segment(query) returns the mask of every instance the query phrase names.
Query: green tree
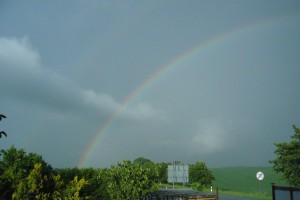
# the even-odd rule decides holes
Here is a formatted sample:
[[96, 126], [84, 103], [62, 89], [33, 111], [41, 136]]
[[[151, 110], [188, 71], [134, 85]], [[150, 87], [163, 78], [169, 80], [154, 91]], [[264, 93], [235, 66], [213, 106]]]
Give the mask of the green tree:
[[107, 177], [108, 179], [107, 184], [108, 182], [107, 190], [109, 195], [111, 199], [118, 200], [122, 200], [143, 199], [149, 194], [158, 189], [158, 185], [157, 180], [158, 176], [158, 172], [157, 168], [144, 168], [138, 165], [133, 164], [129, 161], [123, 161], [123, 163], [118, 163], [117, 166], [113, 166], [107, 171], [108, 175]]
[[19, 183], [16, 191], [13, 195], [13, 199], [16, 200], [25, 200], [29, 199], [29, 196], [34, 196], [36, 200], [46, 200], [50, 198], [50, 193], [45, 192], [45, 184], [48, 180], [48, 176], [47, 175], [43, 176], [41, 170], [42, 164], [38, 163], [34, 165], [34, 169], [32, 170], [27, 178], [20, 181]]
[[205, 186], [200, 183], [196, 182], [195, 182], [191, 184], [191, 188], [195, 190], [202, 191], [203, 191], [204, 187]]
[[275, 159], [269, 162], [273, 164], [273, 168], [276, 172], [284, 174], [283, 175], [283, 179], [287, 181], [290, 185], [299, 186], [300, 186], [300, 128], [299, 128], [294, 125], [293, 126], [293, 127], [295, 134], [291, 136], [291, 141], [289, 142], [275, 143], [276, 149], [274, 152], [277, 156]]
[[79, 181], [77, 176], [75, 176], [73, 180], [69, 182], [69, 183], [66, 188], [64, 192], [64, 200], [80, 200], [89, 199], [89, 196], [84, 196], [80, 195], [80, 193], [81, 189], [88, 185], [88, 181], [87, 181], [83, 178], [82, 177]]
[[76, 167], [72, 168], [70, 168], [56, 169], [56, 171], [60, 176], [61, 180], [65, 183], [67, 183], [73, 180], [75, 176], [77, 176], [81, 178], [82, 177], [80, 171], [80, 169]]
[[87, 192], [92, 190], [91, 195], [91, 200], [95, 200], [104, 199], [109, 200], [110, 198], [110, 196], [107, 189], [109, 178], [108, 179], [109, 172], [108, 174], [108, 169], [101, 169], [97, 170], [97, 176], [90, 179], [88, 180], [92, 183], [89, 185], [93, 185], [93, 188], [89, 188], [85, 191]]
[[57, 172], [53, 170], [51, 166], [44, 161], [40, 155], [33, 153], [27, 154], [24, 149], [17, 150], [13, 145], [9, 150], [1, 150], [0, 155], [0, 199], [26, 200], [30, 199], [43, 200], [53, 199], [60, 200], [75, 200], [92, 199], [89, 195], [92, 190], [99, 185], [99, 180], [94, 187], [87, 189], [88, 181], [82, 177], [87, 177], [92, 180], [97, 179], [98, 172], [92, 168], [80, 170], [76, 168], [69, 170], [62, 170], [66, 172], [61, 174], [64, 175], [65, 182]]
[[167, 163], [163, 162], [158, 164], [159, 176], [159, 182], [163, 183], [167, 183], [168, 181], [168, 165], [172, 164], [171, 163]]
[[[17, 189], [19, 183], [26, 179], [33, 169], [36, 163], [41, 163], [41, 171], [43, 175], [49, 175], [53, 171], [51, 166], [44, 161], [40, 155], [32, 153], [27, 154], [24, 149], [17, 150], [13, 145], [10, 149], [6, 150], [1, 150], [0, 155], [0, 199], [11, 199], [12, 195]], [[44, 188], [44, 190], [50, 192], [52, 189], [52, 184], [48, 181]]]
[[[14, 200], [27, 200], [31, 199], [42, 200], [48, 200], [52, 198], [58, 200], [79, 200], [90, 199], [88, 195], [82, 195], [81, 190], [89, 183], [84, 178], [78, 179], [77, 175], [70, 181], [66, 184], [61, 180], [60, 175], [56, 175], [52, 174], [48, 175], [43, 175], [41, 169], [41, 164], [38, 163], [34, 165], [34, 168], [26, 179], [21, 180], [18, 185], [16, 192], [12, 195]], [[48, 182], [53, 182], [53, 191], [46, 191], [45, 188]]]
[[198, 190], [204, 187], [208, 187], [211, 186], [213, 180], [215, 179], [213, 175], [210, 170], [209, 170], [204, 162], [197, 162], [194, 164], [190, 164], [189, 167], [189, 182], [193, 184]]
[[164, 163], [166, 162], [159, 163], [155, 163], [148, 159], [143, 157], [137, 157], [133, 162], [133, 164], [136, 164], [144, 168], [153, 168], [153, 167], [158, 169], [159, 175], [158, 182], [163, 183], [167, 183], [168, 181], [168, 173], [167, 168], [168, 170], [168, 165], [172, 163]]
[[136, 158], [133, 162], [133, 164], [135, 164], [141, 166], [145, 166], [149, 164], [150, 163], [152, 163], [152, 161], [146, 158], [142, 157], [140, 157]]
[[92, 168], [82, 168], [80, 169], [76, 167], [74, 168], [69, 168], [57, 169], [56, 172], [60, 175], [62, 180], [66, 183], [72, 181], [77, 175], [78, 179], [84, 178], [89, 184], [86, 185], [81, 189], [80, 194], [83, 196], [90, 196], [91, 199], [107, 199], [105, 194], [106, 194], [105, 188], [106, 184], [105, 180], [102, 175], [100, 179], [99, 175], [101, 170], [99, 170]]
[[81, 194], [84, 196], [90, 196], [90, 199], [96, 199], [94, 200], [103, 199], [108, 199], [107, 196], [106, 189], [105, 191], [106, 184], [106, 180], [103, 176], [103, 179], [101, 179], [100, 174], [101, 174], [101, 170], [97, 170], [93, 168], [82, 168], [81, 170], [80, 168], [79, 175], [82, 179], [83, 178], [89, 182], [89, 184], [84, 187], [81, 191]]

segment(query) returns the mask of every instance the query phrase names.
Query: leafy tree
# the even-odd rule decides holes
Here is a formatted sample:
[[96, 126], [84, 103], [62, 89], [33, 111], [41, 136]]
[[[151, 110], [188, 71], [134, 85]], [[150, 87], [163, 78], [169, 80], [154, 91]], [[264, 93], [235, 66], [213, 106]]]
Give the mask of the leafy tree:
[[143, 157], [137, 157], [133, 162], [133, 164], [136, 164], [145, 168], [157, 168], [159, 173], [159, 175], [158, 182], [165, 183], [169, 182], [168, 181], [168, 173], [167, 168], [168, 170], [168, 165], [172, 163], [164, 163], [166, 162], [159, 163], [155, 163], [148, 159]]
[[51, 196], [54, 198], [52, 199], [62, 200], [63, 198], [63, 190], [64, 192], [65, 185], [63, 181], [60, 176], [61, 175], [57, 175], [51, 174], [51, 179], [52, 179], [54, 183], [53, 188], [53, 192]]
[[191, 188], [195, 190], [202, 191], [203, 191], [204, 187], [203, 185], [197, 182], [195, 182], [191, 184]]
[[136, 158], [133, 162], [133, 164], [135, 164], [141, 166], [145, 166], [149, 163], [154, 163], [152, 161], [146, 158], [142, 157], [140, 157]]
[[60, 176], [61, 180], [65, 183], [67, 183], [73, 180], [75, 176], [77, 176], [82, 177], [80, 171], [80, 169], [76, 167], [72, 168], [68, 168], [58, 169], [56, 171]]
[[106, 200], [110, 199], [110, 196], [107, 188], [109, 179], [108, 176], [108, 169], [101, 169], [97, 170], [97, 176], [90, 179], [89, 180], [91, 184], [89, 185], [93, 185], [93, 188], [90, 187], [85, 191], [88, 192], [92, 190], [92, 192], [90, 192], [91, 196], [91, 200], [93, 200], [106, 199]]
[[189, 182], [193, 184], [193, 183], [197, 183], [198, 184], [194, 184], [198, 189], [203, 187], [200, 186], [206, 187], [208, 187], [211, 185], [213, 180], [215, 179], [212, 173], [208, 169], [205, 163], [203, 162], [196, 162], [196, 164], [190, 164], [189, 167]]
[[289, 142], [275, 143], [276, 149], [274, 152], [277, 156], [275, 159], [270, 161], [270, 163], [273, 163], [273, 168], [276, 172], [284, 174], [283, 175], [283, 179], [287, 181], [290, 185], [299, 186], [300, 186], [300, 128], [299, 128], [294, 125], [293, 124], [293, 128], [295, 133], [291, 138], [292, 140]]
[[163, 183], [167, 183], [168, 181], [168, 165], [172, 163], [167, 163], [163, 162], [158, 164], [159, 176], [159, 182]]
[[[10, 149], [6, 150], [1, 150], [0, 155], [0, 199], [11, 199], [12, 195], [17, 189], [19, 183], [26, 179], [32, 170], [33, 170], [36, 163], [41, 163], [41, 171], [44, 176], [52, 172], [52, 167], [43, 160], [42, 156], [32, 153], [27, 154], [24, 149], [17, 150], [13, 145]], [[44, 186], [45, 191], [51, 191], [52, 186], [49, 181], [48, 184]]]
[[30, 199], [30, 196], [35, 197], [35, 199], [40, 200], [46, 200], [50, 198], [50, 193], [45, 192], [45, 184], [48, 180], [48, 179], [47, 175], [43, 176], [41, 172], [41, 168], [42, 164], [38, 163], [34, 165], [34, 169], [32, 170], [27, 178], [20, 181], [18, 185], [17, 190], [13, 195], [13, 199], [16, 200], [23, 200]]
[[79, 181], [77, 176], [75, 176], [73, 180], [68, 184], [64, 192], [64, 198], [62, 199], [71, 200], [80, 200], [89, 199], [89, 196], [85, 196], [83, 198], [80, 194], [80, 190], [88, 184], [88, 181], [87, 181], [83, 178], [82, 177]]
[[107, 187], [108, 193], [111, 199], [118, 200], [144, 199], [147, 195], [158, 189], [157, 179], [158, 177], [158, 171], [156, 167], [151, 169], [142, 167], [138, 165], [133, 164], [129, 161], [123, 161], [123, 163], [118, 163], [117, 166], [113, 166], [107, 171], [108, 185]]
[[97, 170], [92, 168], [82, 168], [84, 169], [80, 169], [80, 174], [79, 176], [85, 179], [90, 183], [84, 187], [81, 191], [81, 194], [84, 196], [90, 196], [90, 199], [96, 199], [94, 200], [103, 199], [108, 199], [107, 197], [107, 193], [105, 188], [107, 184], [106, 181], [105, 177], [103, 177], [103, 179], [100, 178], [101, 170]]
[[[58, 200], [80, 200], [89, 199], [89, 195], [84, 195], [80, 194], [81, 190], [89, 183], [84, 178], [78, 179], [77, 175], [70, 181], [66, 184], [61, 180], [60, 175], [55, 175], [52, 173], [49, 175], [43, 175], [41, 170], [42, 164], [38, 163], [34, 165], [34, 169], [32, 170], [27, 178], [21, 180], [18, 185], [16, 192], [12, 195], [14, 200], [27, 200], [31, 199], [40, 200], [48, 200], [52, 198]], [[53, 186], [52, 191], [45, 190], [45, 186], [46, 186], [48, 182], [54, 182]]]
[[105, 180], [103, 176], [102, 175], [100, 179], [101, 170], [99, 170], [92, 168], [82, 168], [80, 169], [76, 167], [75, 168], [71, 168], [57, 169], [56, 172], [60, 175], [63, 182], [67, 183], [73, 180], [76, 176], [80, 179], [84, 178], [89, 184], [85, 185], [80, 191], [81, 196], [90, 196], [90, 199], [107, 199], [106, 196], [106, 192], [105, 188], [106, 184]]

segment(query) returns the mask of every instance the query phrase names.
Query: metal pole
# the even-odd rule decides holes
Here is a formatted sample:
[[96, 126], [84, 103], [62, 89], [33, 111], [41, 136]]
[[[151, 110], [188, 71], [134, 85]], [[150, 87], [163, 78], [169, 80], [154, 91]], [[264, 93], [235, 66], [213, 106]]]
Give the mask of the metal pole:
[[175, 162], [177, 161], [173, 161], [173, 191], [174, 189], [175, 175], [176, 166]]
[[275, 184], [274, 183], [270, 183], [272, 184], [272, 200], [275, 200], [276, 199], [275, 194]]
[[290, 200], [293, 200], [293, 190], [294, 189], [290, 188]]
[[262, 180], [258, 182], [260, 182], [260, 193], [262, 193]]

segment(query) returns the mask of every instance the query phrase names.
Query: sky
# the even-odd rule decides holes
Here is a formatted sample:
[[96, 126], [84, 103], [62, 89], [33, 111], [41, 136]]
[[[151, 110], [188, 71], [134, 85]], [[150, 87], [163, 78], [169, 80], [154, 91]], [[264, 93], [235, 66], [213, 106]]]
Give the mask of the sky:
[[34, 0], [22, 1], [0, 0], [0, 112], [8, 117], [0, 122], [0, 129], [9, 135], [0, 139], [0, 149], [7, 149], [13, 145], [17, 148], [42, 155], [44, 160], [56, 168], [69, 167], [108, 167], [120, 161], [144, 157], [155, 162], [170, 162], [177, 160], [187, 164], [203, 161], [209, 167], [246, 166], [269, 166], [269, 160], [274, 159], [274, 143], [290, 141], [293, 130], [292, 125], [300, 126], [300, 2], [291, 0], [286, 1], [270, 0], [236, 0], [220, 1], [212, 0], [120, 1], [47, 0], [43, 1]]

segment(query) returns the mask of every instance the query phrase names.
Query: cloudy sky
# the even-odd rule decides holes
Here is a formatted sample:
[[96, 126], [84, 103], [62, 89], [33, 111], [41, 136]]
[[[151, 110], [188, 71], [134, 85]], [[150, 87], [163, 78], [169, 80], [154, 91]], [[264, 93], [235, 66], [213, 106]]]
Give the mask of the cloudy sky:
[[185, 163], [205, 162], [210, 167], [235, 166], [257, 166], [268, 165], [268, 161], [274, 158], [274, 142], [288, 141], [293, 133], [292, 124], [300, 126], [300, 1], [281, 1], [272, 0], [186, 1], [95, 1], [74, 0], [70, 1], [40, 1], [36, 0], [22, 1], [0, 0], [0, 112], [8, 117], [0, 122], [0, 130], [7, 131], [8, 137], [0, 140], [1, 150], [13, 146], [39, 154], [54, 167], [106, 167], [123, 160], [132, 160], [141, 156], [156, 162], [179, 160]]

